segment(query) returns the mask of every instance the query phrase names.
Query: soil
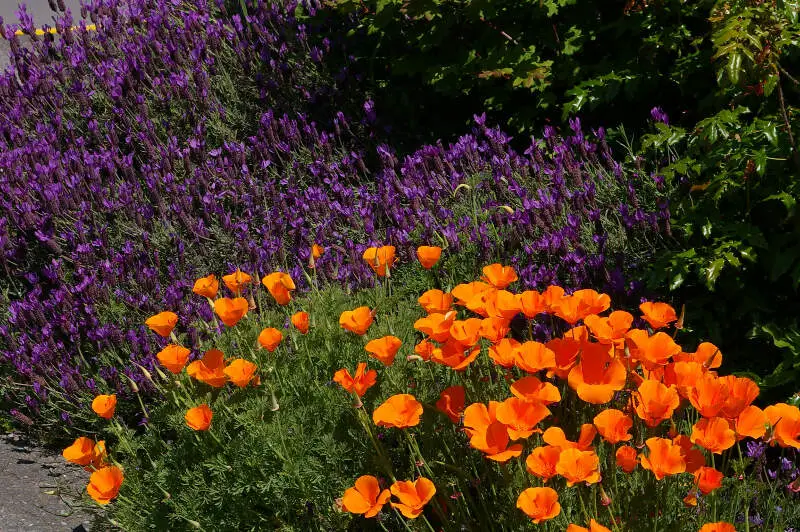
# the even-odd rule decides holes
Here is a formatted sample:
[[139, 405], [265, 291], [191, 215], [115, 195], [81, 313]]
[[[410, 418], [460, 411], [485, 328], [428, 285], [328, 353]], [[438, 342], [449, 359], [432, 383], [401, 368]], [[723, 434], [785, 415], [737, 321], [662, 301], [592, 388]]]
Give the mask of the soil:
[[90, 527], [93, 517], [87, 502], [83, 495], [89, 474], [80, 467], [66, 462], [59, 454], [34, 446], [17, 434], [0, 434], [0, 532], [32, 531], [38, 532], [65, 531], [82, 532], [99, 529]]

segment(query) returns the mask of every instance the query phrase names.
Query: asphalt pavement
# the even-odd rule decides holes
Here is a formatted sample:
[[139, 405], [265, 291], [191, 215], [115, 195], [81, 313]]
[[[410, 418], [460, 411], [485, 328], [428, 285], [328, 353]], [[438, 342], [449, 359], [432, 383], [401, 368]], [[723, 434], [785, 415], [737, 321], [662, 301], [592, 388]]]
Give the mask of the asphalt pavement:
[[[6, 24], [16, 23], [18, 19], [16, 15], [19, 3], [23, 3], [26, 5], [28, 13], [32, 15], [37, 27], [46, 24], [53, 26], [53, 14], [49, 7], [48, 0], [26, 0], [23, 2], [19, 2], [15, 0], [0, 0], [0, 15]], [[73, 17], [80, 17], [80, 0], [63, 0], [66, 7], [71, 10]]]

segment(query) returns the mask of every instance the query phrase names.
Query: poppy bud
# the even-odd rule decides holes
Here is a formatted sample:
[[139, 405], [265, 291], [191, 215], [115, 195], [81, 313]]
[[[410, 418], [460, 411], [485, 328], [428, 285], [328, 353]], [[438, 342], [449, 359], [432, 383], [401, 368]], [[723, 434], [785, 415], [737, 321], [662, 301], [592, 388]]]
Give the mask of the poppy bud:
[[612, 501], [612, 500], [605, 491], [603, 487], [601, 485], [601, 496], [600, 501], [602, 505], [606, 507], [611, 505]]

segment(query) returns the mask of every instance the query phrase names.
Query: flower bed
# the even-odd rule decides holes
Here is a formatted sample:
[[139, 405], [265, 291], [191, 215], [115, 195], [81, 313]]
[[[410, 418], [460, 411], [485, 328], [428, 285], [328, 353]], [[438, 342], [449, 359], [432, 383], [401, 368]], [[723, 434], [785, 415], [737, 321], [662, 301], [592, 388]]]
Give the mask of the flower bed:
[[[171, 343], [158, 354], [160, 364], [152, 378], [165, 399], [151, 406], [149, 424], [137, 434], [113, 420], [101, 429], [115, 440], [108, 458], [104, 443], [82, 438], [65, 451], [65, 458], [93, 470], [87, 492], [126, 529], [221, 528], [439, 530], [518, 530], [535, 523], [545, 530], [699, 530], [703, 532], [759, 529], [788, 531], [800, 519], [798, 461], [800, 409], [783, 403], [757, 408], [758, 385], [748, 378], [722, 374], [723, 353], [705, 342], [690, 350], [675, 342], [685, 321], [666, 303], [644, 301], [635, 315], [613, 305], [611, 297], [587, 288], [567, 294], [559, 287], [520, 291], [516, 269], [496, 263], [484, 268], [481, 280], [423, 293], [416, 304], [393, 291], [394, 249], [383, 247], [366, 250], [365, 261], [383, 280], [377, 288], [349, 296], [332, 288], [300, 299], [293, 296], [295, 285], [286, 273], [264, 276], [265, 292], [252, 279], [249, 289], [258, 310], [249, 310], [246, 296], [239, 311], [234, 304], [244, 289], [233, 272], [216, 294], [201, 279], [196, 298], [213, 306], [216, 314], [205, 323], [187, 323], [166, 313], [152, 317], [148, 327]], [[220, 332], [201, 346], [204, 357], [185, 368], [188, 353], [174, 357], [190, 325]], [[537, 322], [565, 332], [539, 338], [535, 332]], [[94, 411], [108, 418], [108, 398], [100, 396]]]
[[[82, 411], [81, 402], [102, 388], [123, 392], [131, 379], [145, 392], [153, 390], [138, 366], [153, 371], [156, 351], [141, 322], [163, 304], [180, 309], [181, 318], [208, 317], [206, 306], [187, 299], [187, 279], [206, 271], [241, 269], [257, 275], [279, 268], [291, 274], [303, 290], [309, 287], [304, 270], [315, 242], [328, 250], [316, 267], [316, 280], [354, 287], [372, 284], [367, 266], [354, 261], [368, 244], [380, 241], [396, 244], [399, 256], [407, 259], [417, 241], [465, 251], [445, 267], [469, 277], [477, 264], [492, 257], [507, 257], [518, 269], [525, 287], [598, 285], [617, 295], [637, 292], [627, 272], [648, 258], [660, 231], [668, 230], [668, 214], [657, 180], [626, 170], [612, 155], [601, 130], [589, 135], [576, 120], [563, 136], [550, 128], [522, 154], [512, 150], [507, 136], [478, 117], [474, 130], [451, 144], [428, 145], [402, 158], [384, 144], [373, 148], [361, 141], [374, 119], [374, 109], [366, 103], [364, 119], [350, 121], [340, 113], [326, 132], [305, 114], [292, 118], [262, 106], [292, 111], [337, 101], [339, 73], [327, 75], [321, 66], [314, 84], [305, 80], [324, 51], [312, 47], [288, 8], [263, 7], [242, 21], [200, 1], [187, 3], [133, 4], [118, 12], [102, 5], [90, 10], [97, 32], [72, 31], [73, 20], [64, 14], [58, 21], [59, 41], [47, 35], [28, 50], [14, 48], [12, 68], [0, 80], [2, 113], [13, 118], [0, 131], [1, 204], [0, 245], [8, 312], [2, 323], [0, 353], [12, 380], [29, 386], [5, 390], [23, 422], [47, 409], [45, 429]], [[190, 329], [189, 347], [198, 345], [203, 332]], [[300, 103], [285, 100], [299, 90]], [[23, 16], [23, 29], [33, 24]], [[310, 68], [292, 68], [298, 61]]]

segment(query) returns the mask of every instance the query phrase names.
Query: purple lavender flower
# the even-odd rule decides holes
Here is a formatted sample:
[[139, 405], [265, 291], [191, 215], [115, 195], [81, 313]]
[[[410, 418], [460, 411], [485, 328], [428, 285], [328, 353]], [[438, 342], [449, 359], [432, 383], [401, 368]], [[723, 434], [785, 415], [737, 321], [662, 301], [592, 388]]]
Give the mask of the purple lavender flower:
[[657, 106], [651, 109], [650, 113], [652, 119], [656, 122], [662, 123], [669, 126], [669, 119], [667, 115], [662, 108]]

